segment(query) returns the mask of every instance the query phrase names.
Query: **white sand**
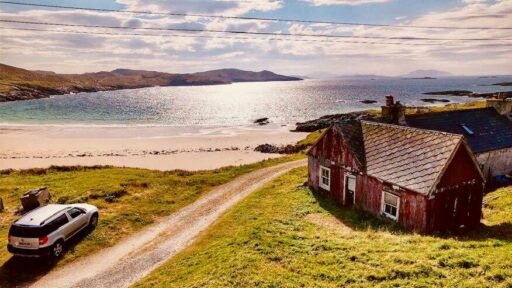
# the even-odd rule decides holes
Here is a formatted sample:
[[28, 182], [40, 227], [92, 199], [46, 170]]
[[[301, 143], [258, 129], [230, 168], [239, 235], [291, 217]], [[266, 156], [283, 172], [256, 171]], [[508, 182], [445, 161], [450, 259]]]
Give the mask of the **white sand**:
[[292, 144], [305, 137], [306, 133], [293, 133], [288, 131], [294, 127], [284, 126], [214, 127], [202, 127], [198, 128], [159, 126], [112, 126], [108, 127], [94, 126], [10, 126], [0, 126], [0, 169], [22, 169], [40, 167], [47, 167], [51, 165], [110, 165], [165, 170], [179, 169], [194, 170], [211, 169], [231, 165], [247, 164], [265, 159], [279, 157], [280, 155], [259, 153], [252, 151], [257, 145], [267, 143], [279, 145]]

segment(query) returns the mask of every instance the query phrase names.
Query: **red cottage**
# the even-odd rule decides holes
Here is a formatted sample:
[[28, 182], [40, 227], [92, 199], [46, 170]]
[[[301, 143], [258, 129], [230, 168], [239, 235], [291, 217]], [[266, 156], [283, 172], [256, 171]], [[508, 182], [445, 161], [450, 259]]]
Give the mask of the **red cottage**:
[[386, 217], [398, 222], [404, 228], [422, 233], [473, 228], [480, 222], [484, 183], [483, 175], [464, 137], [460, 135], [401, 126], [363, 121], [351, 120], [333, 124], [308, 152], [309, 184], [314, 191], [328, 196], [341, 205], [364, 210], [380, 217]]

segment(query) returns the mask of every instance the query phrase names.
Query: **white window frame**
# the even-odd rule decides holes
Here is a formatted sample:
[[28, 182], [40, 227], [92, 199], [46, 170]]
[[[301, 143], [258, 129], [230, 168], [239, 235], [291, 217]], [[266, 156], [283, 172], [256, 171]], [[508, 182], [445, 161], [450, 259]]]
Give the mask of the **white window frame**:
[[[382, 191], [381, 207], [381, 211], [384, 216], [393, 220], [398, 221], [399, 217], [400, 209], [400, 197], [392, 193], [384, 191]], [[397, 198], [397, 207], [395, 207], [397, 212], [396, 211], [396, 216], [390, 214], [385, 211], [385, 205], [389, 205], [385, 203], [385, 195], [387, 194], [393, 197]], [[394, 207], [395, 206], [391, 205], [390, 206]]]
[[356, 175], [355, 175], [347, 173], [344, 176], [344, 182], [343, 199], [343, 203], [347, 202], [346, 201], [346, 195], [348, 188], [348, 180], [349, 178], [354, 180], [354, 190], [353, 203], [351, 204], [355, 205], [356, 197], [357, 180]]
[[[330, 191], [331, 175], [331, 169], [328, 167], [327, 167], [320, 165], [319, 174], [319, 187], [325, 190]], [[324, 184], [322, 180], [324, 179], [323, 173], [321, 172], [326, 171], [328, 172], [328, 178], [327, 176], [328, 184]]]

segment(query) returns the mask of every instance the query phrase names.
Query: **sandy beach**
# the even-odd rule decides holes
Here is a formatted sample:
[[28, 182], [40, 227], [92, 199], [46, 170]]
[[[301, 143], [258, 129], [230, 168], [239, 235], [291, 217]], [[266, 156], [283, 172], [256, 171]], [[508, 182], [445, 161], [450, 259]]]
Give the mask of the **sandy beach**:
[[252, 151], [257, 145], [267, 143], [278, 145], [292, 144], [304, 138], [306, 134], [289, 132], [292, 126], [271, 125], [265, 126], [211, 127], [139, 126], [128, 126], [32, 125], [8, 125], [0, 126], [0, 169], [13, 169], [42, 168], [54, 165], [109, 165], [164, 170], [180, 169], [191, 170], [212, 169], [230, 165], [240, 165], [281, 156], [274, 154], [265, 154]]

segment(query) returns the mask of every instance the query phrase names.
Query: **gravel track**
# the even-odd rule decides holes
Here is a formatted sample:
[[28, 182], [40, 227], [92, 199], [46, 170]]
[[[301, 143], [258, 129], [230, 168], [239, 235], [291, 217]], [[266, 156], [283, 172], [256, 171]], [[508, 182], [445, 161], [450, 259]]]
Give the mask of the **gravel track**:
[[219, 218], [226, 211], [252, 192], [272, 180], [294, 168], [306, 165], [306, 160], [299, 160], [261, 169], [242, 176], [213, 190], [193, 203], [153, 225], [127, 238], [116, 245], [102, 250], [92, 255], [50, 272], [29, 287], [113, 287], [127, 287], [145, 276], [164, 262], [171, 258], [194, 242], [200, 234]]

